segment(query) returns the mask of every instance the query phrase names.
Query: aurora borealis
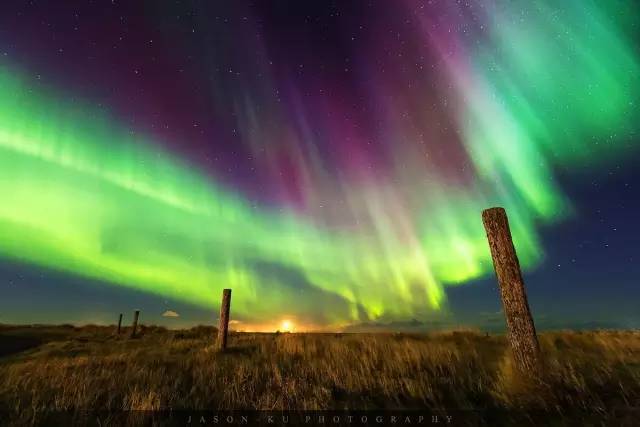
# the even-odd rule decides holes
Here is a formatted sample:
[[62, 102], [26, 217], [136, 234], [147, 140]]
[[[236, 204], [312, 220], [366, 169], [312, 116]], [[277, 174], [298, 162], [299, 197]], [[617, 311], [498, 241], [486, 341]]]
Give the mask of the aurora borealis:
[[521, 264], [527, 273], [542, 268], [548, 249], [540, 230], [559, 229], [584, 215], [560, 180], [580, 180], [637, 158], [640, 82], [639, 11], [633, 1], [473, 1], [464, 4], [446, 1], [352, 2], [303, 5], [293, 2], [237, 2], [168, 6], [150, 2], [136, 4], [70, 2], [52, 11], [45, 4], [6, 6], [0, 24], [0, 256], [5, 262], [150, 295], [216, 312], [222, 288], [233, 288], [232, 314], [244, 322], [262, 323], [284, 314], [312, 326], [337, 326], [360, 322], [436, 318], [450, 312], [447, 291], [492, 276], [492, 265], [479, 214], [484, 208], [497, 205], [507, 208]]

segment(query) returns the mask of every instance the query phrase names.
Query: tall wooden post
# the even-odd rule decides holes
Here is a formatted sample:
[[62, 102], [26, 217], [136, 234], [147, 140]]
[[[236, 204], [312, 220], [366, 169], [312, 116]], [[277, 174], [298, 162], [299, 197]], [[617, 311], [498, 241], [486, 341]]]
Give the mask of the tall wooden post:
[[493, 260], [494, 267], [499, 285], [507, 326], [509, 339], [516, 367], [523, 374], [527, 375], [540, 373], [541, 365], [540, 349], [533, 320], [530, 311], [518, 259], [513, 243], [507, 216], [505, 210], [499, 206], [482, 211], [482, 217]]
[[117, 331], [118, 336], [121, 332], [121, 327], [123, 316], [122, 312], [121, 314], [120, 312], [119, 317]]
[[231, 289], [224, 289], [223, 291], [221, 308], [220, 309], [220, 313], [218, 335], [218, 346], [220, 350], [225, 350], [227, 345], [227, 338], [229, 318], [231, 295]]
[[135, 337], [137, 328], [140, 310], [135, 310], [134, 315], [133, 323], [132, 325], [131, 338], [133, 338]]

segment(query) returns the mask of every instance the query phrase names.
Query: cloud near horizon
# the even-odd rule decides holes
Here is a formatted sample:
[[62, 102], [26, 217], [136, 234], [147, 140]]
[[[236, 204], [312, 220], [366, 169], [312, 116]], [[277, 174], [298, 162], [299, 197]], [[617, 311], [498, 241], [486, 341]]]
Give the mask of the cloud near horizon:
[[164, 317], [168, 317], [177, 318], [181, 316], [176, 312], [172, 310], [167, 310], [161, 315]]

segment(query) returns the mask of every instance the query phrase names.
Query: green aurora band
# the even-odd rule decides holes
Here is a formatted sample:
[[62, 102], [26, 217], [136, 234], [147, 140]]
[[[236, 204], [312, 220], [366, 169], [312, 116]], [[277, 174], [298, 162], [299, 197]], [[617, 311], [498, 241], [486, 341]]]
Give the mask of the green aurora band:
[[[412, 238], [396, 232], [398, 219], [373, 192], [367, 200], [375, 222], [369, 233], [322, 228], [296, 214], [256, 207], [250, 202], [162, 150], [157, 144], [121, 126], [103, 112], [84, 104], [65, 102], [63, 94], [37, 85], [12, 64], [0, 63], [0, 256], [149, 292], [206, 307], [216, 307], [222, 288], [234, 288], [233, 313], [248, 319], [265, 320], [276, 310], [312, 310], [315, 300], [299, 296], [295, 287], [284, 285], [276, 271], [295, 272], [304, 283], [336, 298], [337, 304], [324, 313], [323, 323], [334, 325], [370, 319], [406, 318], [428, 312], [446, 312], [445, 286], [460, 284], [493, 271], [480, 216], [481, 209], [500, 204], [508, 210], [521, 265], [531, 269], [543, 256], [536, 228], [571, 214], [571, 205], [553, 180], [552, 168], [595, 164], [598, 158], [623, 154], [637, 125], [640, 70], [634, 46], [618, 28], [628, 26], [625, 17], [584, 2], [569, 2], [559, 11], [550, 9], [547, 2], [535, 2], [526, 25], [512, 19], [517, 12], [506, 7], [492, 14], [490, 41], [445, 60], [459, 104], [459, 126], [478, 177], [470, 188], [443, 187], [433, 172], [424, 171], [411, 196], [424, 200]], [[438, 50], [440, 39], [426, 29], [423, 36]]]

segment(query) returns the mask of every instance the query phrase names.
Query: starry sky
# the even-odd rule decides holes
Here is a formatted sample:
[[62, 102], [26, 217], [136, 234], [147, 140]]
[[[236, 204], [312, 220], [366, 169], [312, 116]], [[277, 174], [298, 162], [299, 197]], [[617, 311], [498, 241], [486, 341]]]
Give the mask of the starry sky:
[[141, 2], [70, 1], [12, 1], [0, 5], [0, 323], [114, 323], [119, 313], [142, 309], [142, 321], [174, 327], [215, 323], [222, 288], [233, 288], [232, 327], [243, 330], [272, 330], [286, 320], [300, 330], [379, 327], [420, 329], [464, 325], [500, 330], [503, 326], [499, 297], [480, 213], [489, 206], [506, 208], [538, 328], [640, 327], [638, 257], [640, 194], [637, 172], [640, 119], [640, 7], [633, 1], [548, 0], [520, 1], [317, 1]]

